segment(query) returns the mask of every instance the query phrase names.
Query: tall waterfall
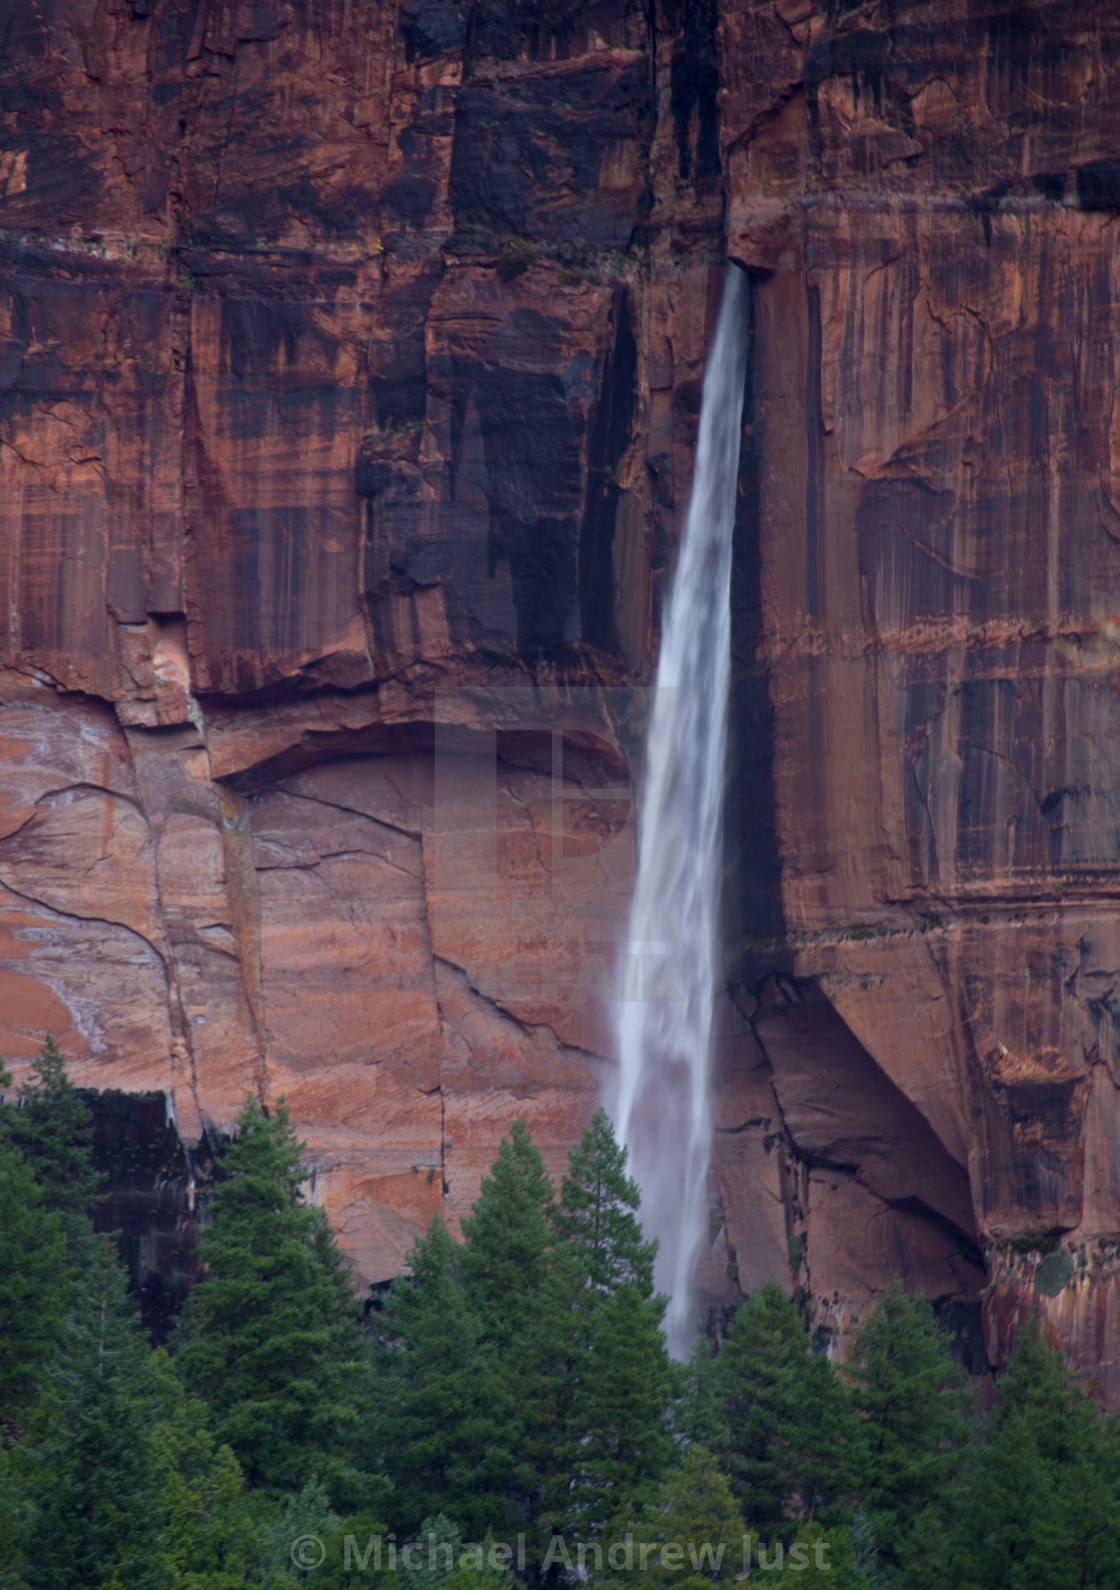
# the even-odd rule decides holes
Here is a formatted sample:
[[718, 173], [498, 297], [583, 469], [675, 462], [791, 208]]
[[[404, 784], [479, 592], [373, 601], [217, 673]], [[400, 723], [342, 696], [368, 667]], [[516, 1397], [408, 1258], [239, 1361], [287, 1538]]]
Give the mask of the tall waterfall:
[[722, 862], [722, 819], [730, 664], [730, 572], [747, 345], [747, 281], [741, 270], [729, 266], [716, 333], [704, 379], [694, 483], [670, 602], [666, 611], [647, 748], [646, 779], [639, 820], [638, 868], [629, 926], [629, 955], [621, 1005], [618, 1127], [642, 1194], [642, 1224], [659, 1242], [656, 1285], [671, 1298], [665, 1324], [672, 1353], [686, 1357], [696, 1333], [693, 1274], [706, 1231], [711, 1128], [709, 1078], [713, 1001], [720, 968], [718, 917]]

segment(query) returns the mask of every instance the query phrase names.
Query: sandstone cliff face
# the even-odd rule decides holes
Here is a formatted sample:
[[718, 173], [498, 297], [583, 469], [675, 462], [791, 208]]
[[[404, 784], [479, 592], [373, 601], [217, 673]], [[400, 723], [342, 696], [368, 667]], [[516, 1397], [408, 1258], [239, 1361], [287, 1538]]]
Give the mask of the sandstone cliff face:
[[[709, 1300], [719, 1305], [773, 1273], [810, 1293], [817, 1327], [839, 1338], [896, 1269], [966, 1321], [982, 1296], [987, 1350], [997, 1359], [1032, 1298], [1075, 1360], [1120, 1394], [1115, 1252], [1120, 1239], [1120, 1083], [1111, 1009], [1120, 968], [1114, 659], [1120, 590], [1120, 434], [1116, 419], [1120, 75], [1109, 6], [582, 0], [246, 5], [207, 0], [12, 0], [0, 22], [0, 1050], [19, 1064], [53, 1030], [84, 1086], [171, 1091], [183, 1136], [228, 1125], [247, 1091], [288, 1096], [342, 1239], [367, 1280], [390, 1276], [431, 1212], [464, 1213], [504, 1128], [523, 1113], [556, 1172], [613, 1070], [609, 990], [633, 872], [633, 794], [662, 593], [688, 491], [702, 368], [725, 256], [752, 273], [753, 322], [736, 549], [734, 755], [728, 807], [728, 996], [722, 1012]], [[1063, 1285], [1036, 1266], [1056, 1240], [1074, 1259]]]

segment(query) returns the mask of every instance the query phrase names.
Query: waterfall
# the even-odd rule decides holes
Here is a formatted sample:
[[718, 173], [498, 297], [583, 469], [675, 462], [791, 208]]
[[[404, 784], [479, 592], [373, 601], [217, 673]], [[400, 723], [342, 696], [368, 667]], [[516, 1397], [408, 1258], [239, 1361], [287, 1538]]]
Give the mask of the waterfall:
[[718, 917], [722, 862], [722, 821], [730, 664], [730, 578], [747, 339], [747, 281], [740, 269], [729, 267], [714, 341], [705, 371], [695, 475], [673, 590], [663, 621], [661, 649], [647, 745], [646, 776], [638, 826], [638, 864], [621, 1001], [618, 1129], [642, 1195], [642, 1221], [648, 1235], [658, 1238], [657, 1286], [671, 1298], [665, 1322], [671, 1352], [686, 1357], [696, 1333], [693, 1274], [706, 1233], [711, 1129], [709, 1075], [713, 1002], [720, 965]]

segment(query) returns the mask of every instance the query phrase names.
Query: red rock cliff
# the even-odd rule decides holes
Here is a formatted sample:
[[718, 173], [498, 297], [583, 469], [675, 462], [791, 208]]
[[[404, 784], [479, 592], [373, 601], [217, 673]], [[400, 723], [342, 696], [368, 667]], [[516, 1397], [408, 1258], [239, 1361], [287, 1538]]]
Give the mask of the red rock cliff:
[[948, 1], [846, 8], [804, 0], [494, 0], [238, 4], [207, 0], [9, 0], [0, 34], [0, 1050], [20, 1063], [54, 1030], [83, 1085], [172, 1092], [183, 1135], [230, 1122], [247, 1090], [288, 1097], [316, 1165], [316, 1185], [365, 1277], [388, 1276], [434, 1209], [462, 1214], [507, 1122], [523, 1113], [556, 1171], [613, 1063], [603, 1000], [633, 873], [633, 770], [663, 588], [689, 483], [702, 362], [725, 256], [751, 272], [753, 320], [736, 555], [735, 751], [729, 802], [728, 965], [708, 1293], [718, 1303], [774, 1273], [810, 1292], [818, 1326], [840, 1336], [895, 1269], [969, 1321], [981, 1297], [988, 1350], [998, 1358], [1025, 1303], [1039, 1296], [1058, 1340], [1113, 1396], [1120, 1391], [1120, 1087], [1112, 1014], [1120, 963], [1115, 656], [1120, 606], [1120, 430], [1116, 421], [1120, 80], [1111, 6]]

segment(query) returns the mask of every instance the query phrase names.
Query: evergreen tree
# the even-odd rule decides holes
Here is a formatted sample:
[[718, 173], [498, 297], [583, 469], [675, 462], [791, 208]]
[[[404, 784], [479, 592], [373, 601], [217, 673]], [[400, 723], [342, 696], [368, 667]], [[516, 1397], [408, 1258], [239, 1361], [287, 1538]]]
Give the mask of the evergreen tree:
[[231, 1448], [251, 1485], [276, 1493], [298, 1490], [311, 1478], [322, 1478], [336, 1503], [358, 1505], [371, 1494], [371, 1480], [356, 1464], [370, 1407], [370, 1362], [355, 1297], [344, 1284], [321, 1213], [303, 1201], [300, 1147], [282, 1100], [272, 1119], [250, 1098], [238, 1120], [238, 1135], [221, 1162], [210, 1222], [201, 1246], [206, 1271], [187, 1301], [177, 1343], [177, 1360], [185, 1385], [208, 1401], [213, 1412], [215, 1439]]
[[217, 1447], [209, 1430], [204, 1403], [185, 1393], [168, 1356], [162, 1350], [152, 1355], [151, 1365], [159, 1418], [151, 1434], [152, 1477], [158, 1511], [158, 1529], [152, 1543], [160, 1566], [162, 1590], [235, 1590], [257, 1579], [260, 1551], [258, 1533], [246, 1504], [242, 1474], [229, 1446]]
[[1102, 1590], [1120, 1583], [1120, 1433], [1113, 1418], [1104, 1418], [1076, 1384], [1060, 1354], [1046, 1347], [1035, 1319], [1023, 1331], [1008, 1369], [997, 1384], [997, 1402], [942, 1513], [940, 1531], [916, 1532], [908, 1547], [905, 1582], [917, 1589], [950, 1583], [962, 1590]]
[[312, 1478], [297, 1493], [288, 1495], [282, 1505], [276, 1504], [271, 1508], [261, 1528], [261, 1575], [269, 1590], [279, 1590], [304, 1578], [293, 1558], [293, 1546], [300, 1542], [309, 1542], [313, 1554], [308, 1565], [314, 1568], [314, 1542], [322, 1542], [323, 1551], [336, 1558], [337, 1539], [342, 1521], [332, 1508], [326, 1488], [320, 1480]]
[[[504, 1509], [489, 1516], [499, 1533], [534, 1525], [546, 1476], [555, 1459], [551, 1374], [558, 1357], [556, 1308], [551, 1280], [554, 1268], [553, 1187], [523, 1119], [517, 1119], [501, 1145], [489, 1176], [484, 1178], [471, 1216], [464, 1220], [461, 1265], [466, 1304], [477, 1325], [479, 1349], [488, 1353], [495, 1419], [502, 1432], [498, 1447], [507, 1466], [502, 1475], [494, 1468], [492, 1485], [504, 1495]], [[467, 1528], [472, 1514], [449, 1503], [445, 1509]]]
[[963, 1369], [950, 1358], [946, 1341], [930, 1306], [921, 1295], [909, 1298], [897, 1278], [883, 1295], [874, 1314], [856, 1337], [846, 1374], [852, 1385], [852, 1403], [861, 1420], [869, 1461], [861, 1490], [869, 1524], [886, 1563], [897, 1567], [904, 1542], [921, 1514], [938, 1500], [950, 1480], [968, 1438], [966, 1378]]
[[813, 1521], [834, 1497], [852, 1491], [862, 1470], [861, 1437], [838, 1378], [825, 1358], [810, 1355], [808, 1339], [792, 1300], [773, 1282], [768, 1282], [740, 1305], [717, 1362], [717, 1381], [729, 1433], [729, 1472], [732, 1486], [749, 1524], [767, 1538], [791, 1532], [791, 1518], [799, 1516]]
[[717, 1354], [706, 1337], [696, 1343], [685, 1371], [680, 1397], [674, 1410], [674, 1425], [677, 1436], [685, 1441], [698, 1443], [720, 1458], [726, 1473], [729, 1463], [730, 1433], [721, 1393]]
[[22, 1447], [13, 1454], [25, 1503], [21, 1524], [28, 1590], [101, 1590], [119, 1574], [130, 1590], [158, 1590], [158, 1571], [151, 1536], [157, 1505], [148, 1433], [156, 1406], [148, 1349], [142, 1335], [135, 1300], [128, 1296], [125, 1278], [109, 1239], [101, 1239], [92, 1250], [89, 1265], [78, 1279], [57, 1348], [47, 1373], [47, 1389]]
[[870, 1582], [859, 1563], [856, 1547], [849, 1531], [844, 1528], [825, 1529], [820, 1523], [806, 1522], [799, 1526], [792, 1541], [783, 1548], [782, 1543], [755, 1541], [755, 1559], [768, 1565], [756, 1569], [751, 1576], [751, 1584], [795, 1586], [800, 1590], [871, 1590]]
[[[457, 1565], [463, 1543], [459, 1527], [445, 1515], [439, 1514], [423, 1520], [415, 1541], [420, 1549], [420, 1566], [402, 1566], [399, 1571], [400, 1590], [440, 1590], [449, 1575]], [[415, 1565], [416, 1555], [415, 1546], [410, 1561]]]
[[47, 1208], [47, 1197], [23, 1156], [12, 1145], [0, 1142], [0, 1424], [13, 1418], [28, 1400], [54, 1344], [69, 1297], [71, 1277], [67, 1268], [66, 1247], [58, 1213]]
[[26, 1582], [23, 1576], [23, 1564], [18, 1513], [19, 1497], [11, 1457], [0, 1440], [0, 1590], [26, 1590]]
[[594, 1291], [605, 1296], [624, 1284], [633, 1285], [644, 1299], [653, 1297], [653, 1268], [657, 1243], [645, 1240], [637, 1215], [641, 1200], [636, 1182], [626, 1174], [627, 1150], [617, 1143], [608, 1115], [600, 1108], [570, 1154], [568, 1170], [562, 1181], [560, 1201], [550, 1211], [556, 1235], [578, 1259], [583, 1276]]
[[20, 1108], [0, 1110], [0, 1133], [27, 1158], [43, 1190], [45, 1208], [58, 1212], [69, 1239], [76, 1233], [83, 1238], [103, 1179], [93, 1166], [93, 1124], [90, 1111], [67, 1076], [64, 1058], [53, 1037], [49, 1034], [31, 1069], [31, 1079], [18, 1089]]
[[627, 1501], [639, 1505], [664, 1469], [668, 1457], [667, 1408], [672, 1389], [671, 1369], [660, 1324], [666, 1301], [653, 1293], [654, 1244], [645, 1240], [637, 1216], [639, 1189], [625, 1171], [626, 1153], [615, 1140], [609, 1118], [600, 1109], [572, 1153], [552, 1219], [556, 1240], [545, 1304], [559, 1350], [552, 1376], [549, 1433], [553, 1453], [545, 1484], [551, 1527], [596, 1536]]
[[569, 1394], [551, 1492], [553, 1525], [594, 1538], [629, 1499], [639, 1504], [664, 1469], [670, 1450], [666, 1414], [673, 1383], [658, 1312], [632, 1282], [626, 1282], [596, 1303], [585, 1328], [576, 1328], [586, 1350], [573, 1356], [569, 1369]]
[[537, 1337], [541, 1318], [540, 1304], [552, 1238], [550, 1216], [554, 1193], [540, 1156], [522, 1119], [515, 1120], [508, 1139], [503, 1140], [489, 1177], [484, 1178], [472, 1214], [463, 1221], [462, 1273], [469, 1305], [483, 1328], [485, 1340], [504, 1353], [522, 1354]]
[[[605, 1562], [596, 1579], [618, 1590], [659, 1590], [672, 1585], [681, 1590], [710, 1590], [710, 1585], [733, 1582], [742, 1568], [742, 1551], [746, 1528], [719, 1461], [701, 1445], [691, 1445], [663, 1479], [632, 1525], [624, 1514], [612, 1522]], [[661, 1549], [670, 1546], [668, 1559], [662, 1562]], [[680, 1553], [680, 1562], [674, 1567], [673, 1547]]]
[[471, 1308], [459, 1274], [460, 1252], [437, 1215], [424, 1238], [419, 1239], [409, 1255], [413, 1278], [395, 1283], [383, 1319], [383, 1331], [390, 1345], [382, 1355], [384, 1406], [381, 1421], [386, 1467], [393, 1481], [392, 1513], [402, 1530], [413, 1530], [425, 1516], [443, 1512], [455, 1517], [476, 1540], [491, 1526], [503, 1527], [510, 1519], [508, 1492], [518, 1467], [519, 1414], [506, 1395], [493, 1346], [482, 1342], [480, 1325]]

